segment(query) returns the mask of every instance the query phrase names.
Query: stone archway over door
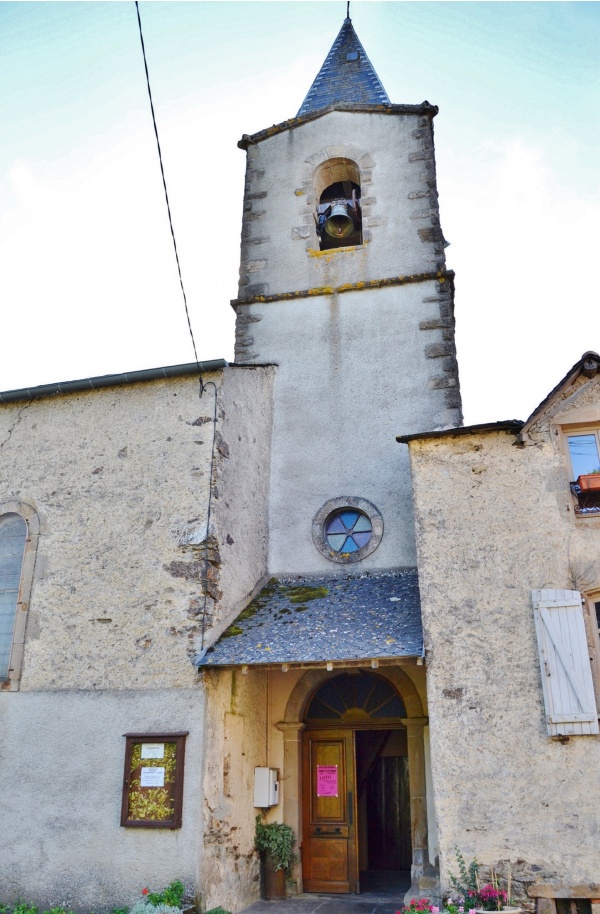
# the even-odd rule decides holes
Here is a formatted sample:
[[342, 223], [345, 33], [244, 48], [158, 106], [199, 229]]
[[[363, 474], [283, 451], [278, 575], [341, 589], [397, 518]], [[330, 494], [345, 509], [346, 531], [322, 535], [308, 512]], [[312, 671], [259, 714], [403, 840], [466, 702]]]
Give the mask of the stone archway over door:
[[[422, 703], [413, 682], [401, 669], [389, 667], [378, 670], [378, 675], [389, 682], [400, 695], [404, 704], [407, 716], [398, 721], [406, 728], [408, 748], [408, 763], [410, 790], [411, 839], [412, 843], [411, 892], [418, 890], [419, 878], [428, 862], [427, 837], [427, 819], [425, 781], [425, 761], [423, 731], [428, 719], [423, 716]], [[331, 673], [321, 669], [308, 671], [296, 684], [287, 703], [285, 720], [277, 724], [284, 737], [284, 791], [283, 814], [284, 821], [292, 827], [298, 836], [298, 842], [301, 846], [304, 840], [302, 815], [303, 799], [302, 770], [302, 733], [306, 725], [304, 720], [311, 697], [325, 680], [333, 678]], [[299, 874], [299, 891], [303, 888], [301, 874]]]

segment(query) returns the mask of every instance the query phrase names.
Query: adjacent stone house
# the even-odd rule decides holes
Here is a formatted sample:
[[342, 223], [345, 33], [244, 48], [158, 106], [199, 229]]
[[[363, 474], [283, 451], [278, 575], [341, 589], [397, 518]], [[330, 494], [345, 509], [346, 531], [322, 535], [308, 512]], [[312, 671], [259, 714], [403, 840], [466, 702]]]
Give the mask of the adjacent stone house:
[[596, 899], [600, 894], [598, 861], [600, 766], [597, 707], [600, 696], [600, 485], [599, 434], [600, 424], [600, 355], [587, 352], [525, 423], [512, 421], [403, 436], [410, 450], [427, 675], [433, 783], [442, 874], [453, 868], [455, 848], [505, 872], [510, 863], [521, 897], [540, 900], [540, 910], [554, 910], [555, 900]]

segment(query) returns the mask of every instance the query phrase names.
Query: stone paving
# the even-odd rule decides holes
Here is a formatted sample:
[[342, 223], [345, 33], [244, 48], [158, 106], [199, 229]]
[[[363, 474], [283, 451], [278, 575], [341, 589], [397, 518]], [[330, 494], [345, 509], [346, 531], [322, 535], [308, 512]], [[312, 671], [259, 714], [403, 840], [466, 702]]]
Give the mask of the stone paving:
[[359, 895], [338, 895], [304, 894], [288, 898], [282, 901], [262, 901], [256, 902], [244, 909], [243, 914], [395, 914], [403, 905], [403, 896], [398, 897], [376, 893], [363, 893]]
[[244, 909], [243, 914], [396, 914], [402, 907], [405, 893], [411, 885], [409, 877], [405, 883], [398, 881], [393, 888], [387, 887], [359, 894], [304, 894], [290, 897], [282, 901], [258, 901]]

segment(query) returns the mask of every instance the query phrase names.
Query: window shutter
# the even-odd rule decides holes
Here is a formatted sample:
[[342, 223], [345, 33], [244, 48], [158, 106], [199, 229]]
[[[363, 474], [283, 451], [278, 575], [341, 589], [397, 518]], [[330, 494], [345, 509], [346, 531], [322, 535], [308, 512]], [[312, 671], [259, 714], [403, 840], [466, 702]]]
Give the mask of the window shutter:
[[539, 650], [546, 715], [549, 735], [586, 735], [599, 733], [598, 721], [581, 595], [578, 591], [560, 590], [533, 590], [532, 594], [536, 629]]

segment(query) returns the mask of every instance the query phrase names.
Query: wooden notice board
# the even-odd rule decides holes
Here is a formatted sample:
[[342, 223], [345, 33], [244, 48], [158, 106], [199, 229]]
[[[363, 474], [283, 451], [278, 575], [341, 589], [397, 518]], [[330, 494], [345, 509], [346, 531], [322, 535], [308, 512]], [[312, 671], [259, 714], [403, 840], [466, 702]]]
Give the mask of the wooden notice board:
[[121, 825], [127, 827], [161, 828], [174, 829], [181, 827], [182, 812], [184, 761], [186, 732], [167, 733], [125, 734], [126, 746], [121, 816]]

